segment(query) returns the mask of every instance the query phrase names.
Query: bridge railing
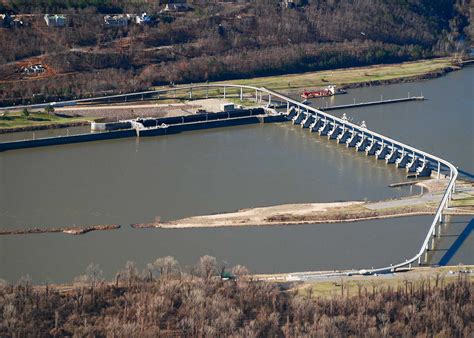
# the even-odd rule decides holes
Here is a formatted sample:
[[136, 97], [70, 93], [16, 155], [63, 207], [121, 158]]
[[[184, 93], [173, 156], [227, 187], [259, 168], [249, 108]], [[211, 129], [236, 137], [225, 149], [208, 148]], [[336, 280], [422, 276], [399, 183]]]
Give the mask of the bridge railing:
[[441, 220], [443, 211], [448, 205], [451, 195], [455, 188], [455, 182], [458, 176], [458, 172], [454, 165], [447, 161], [438, 157], [420, 150], [414, 147], [390, 138], [342, 119], [302, 103], [270, 90], [263, 88], [261, 89], [265, 91], [270, 95], [280, 98], [300, 108], [302, 108], [308, 112], [312, 112], [331, 120], [335, 123], [337, 123], [360, 133], [377, 138], [384, 141], [384, 143], [389, 143], [393, 146], [397, 146], [400, 150], [416, 154], [425, 158], [444, 165], [450, 170], [450, 179], [441, 201], [437, 209], [435, 216], [418, 253], [411, 258], [403, 262], [385, 267], [374, 269], [368, 269], [366, 273], [376, 273], [395, 270], [395, 269], [410, 265], [418, 260], [418, 263], [421, 263], [421, 258], [425, 252], [429, 250], [429, 241], [436, 235], [436, 227]]

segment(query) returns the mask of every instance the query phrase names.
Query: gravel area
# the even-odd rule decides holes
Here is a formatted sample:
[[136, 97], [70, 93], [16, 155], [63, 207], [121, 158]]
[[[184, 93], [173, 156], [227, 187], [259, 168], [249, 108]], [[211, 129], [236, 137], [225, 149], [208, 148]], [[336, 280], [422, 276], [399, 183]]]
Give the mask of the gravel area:
[[197, 104], [145, 104], [141, 105], [124, 105], [102, 106], [89, 106], [69, 107], [57, 108], [56, 113], [72, 116], [97, 117], [102, 117], [109, 121], [113, 121], [123, 119], [127, 119], [139, 117], [164, 117], [188, 115], [194, 114], [201, 106]]

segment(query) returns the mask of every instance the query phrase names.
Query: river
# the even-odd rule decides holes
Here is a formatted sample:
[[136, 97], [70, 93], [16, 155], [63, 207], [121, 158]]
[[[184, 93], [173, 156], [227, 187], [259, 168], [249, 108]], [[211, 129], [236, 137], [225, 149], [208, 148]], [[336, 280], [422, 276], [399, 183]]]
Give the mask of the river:
[[[153, 138], [127, 139], [11, 151], [0, 154], [0, 229], [118, 223], [123, 226], [120, 230], [90, 233], [82, 236], [59, 234], [4, 236], [0, 238], [0, 277], [13, 282], [28, 273], [36, 283], [69, 281], [83, 272], [90, 262], [99, 263], [109, 279], [128, 260], [134, 260], [142, 267], [160, 256], [173, 255], [185, 266], [193, 264], [205, 253], [232, 264], [244, 264], [253, 272], [283, 272], [337, 268], [357, 268], [386, 265], [412, 256], [418, 249], [431, 222], [432, 217], [415, 217], [341, 224], [302, 225], [298, 226], [171, 230], [155, 229], [132, 230], [128, 225], [137, 222], [148, 222], [156, 218], [167, 220], [194, 215], [231, 211], [241, 208], [300, 202], [318, 202], [342, 200], [374, 200], [419, 193], [417, 189], [387, 188], [388, 184], [405, 180], [406, 173], [321, 137], [287, 123], [226, 128]], [[474, 172], [472, 149], [473, 140], [472, 83], [473, 67], [437, 79], [413, 83], [354, 89], [348, 94], [335, 97], [334, 104], [372, 99], [382, 95], [386, 98], [423, 93], [427, 101], [361, 108], [345, 111], [353, 120], [365, 120], [368, 127], [452, 161], [468, 172]], [[449, 260], [450, 264], [473, 261], [472, 235], [467, 237]], [[456, 232], [462, 233], [469, 218], [452, 218], [450, 234], [442, 243], [448, 250]]]

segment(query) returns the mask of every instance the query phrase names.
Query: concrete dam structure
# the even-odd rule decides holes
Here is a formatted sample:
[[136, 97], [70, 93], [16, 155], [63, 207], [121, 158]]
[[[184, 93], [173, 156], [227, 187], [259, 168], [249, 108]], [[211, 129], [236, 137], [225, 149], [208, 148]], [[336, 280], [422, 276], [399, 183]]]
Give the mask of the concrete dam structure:
[[[448, 161], [368, 129], [364, 123], [357, 125], [344, 118], [337, 117], [276, 92], [262, 87], [245, 86], [228, 84], [202, 84], [151, 91], [92, 98], [62, 102], [61, 105], [74, 105], [80, 103], [100, 103], [121, 100], [134, 99], [169, 93], [184, 92], [190, 100], [193, 96], [209, 97], [209, 91], [217, 91], [217, 96], [226, 98], [231, 96], [255, 100], [256, 104], [264, 105], [266, 109], [260, 108], [260, 114], [250, 114], [243, 116], [232, 116], [227, 113], [212, 114], [216, 117], [196, 115], [177, 118], [181, 120], [163, 122], [158, 119], [145, 119], [129, 121], [131, 128], [90, 135], [114, 135], [114, 133], [125, 133], [127, 137], [135, 135], [142, 136], [151, 136], [188, 130], [211, 128], [229, 125], [263, 122], [291, 121], [312, 133], [316, 133], [333, 141], [385, 162], [416, 176], [428, 176], [435, 174], [438, 178], [442, 175], [449, 178], [449, 182], [427, 233], [417, 253], [404, 261], [395, 263], [384, 267], [354, 270], [346, 273], [355, 274], [370, 274], [394, 272], [401, 268], [410, 267], [416, 263], [420, 264], [428, 262], [428, 253], [434, 249], [436, 239], [440, 236], [443, 219], [443, 213], [448, 206], [454, 191], [458, 170]], [[36, 145], [23, 143], [35, 141], [29, 140], [19, 144], [0, 144], [0, 150], [12, 149]], [[279, 101], [283, 103], [283, 111], [278, 111], [271, 107], [273, 101]], [[105, 136], [90, 136], [94, 138]]]
[[188, 131], [208, 129], [250, 124], [278, 122], [285, 121], [284, 116], [261, 108], [255, 108], [251, 109], [241, 109], [229, 112], [201, 114], [162, 118], [140, 118], [129, 120], [115, 122], [103, 123], [91, 122], [91, 129], [97, 132], [91, 133], [32, 139], [4, 142], [0, 143], [0, 151], [68, 144], [125, 138], [167, 135], [175, 134]]

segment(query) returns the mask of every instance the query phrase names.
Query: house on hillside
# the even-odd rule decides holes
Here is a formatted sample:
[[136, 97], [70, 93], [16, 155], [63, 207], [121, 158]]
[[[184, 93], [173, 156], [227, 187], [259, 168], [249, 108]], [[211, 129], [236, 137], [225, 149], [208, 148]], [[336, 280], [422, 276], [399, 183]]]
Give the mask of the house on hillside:
[[44, 17], [45, 23], [46, 21], [47, 26], [52, 27], [64, 27], [66, 24], [66, 18], [64, 15], [60, 15], [54, 14], [56, 15], [45, 14]]
[[24, 22], [22, 19], [18, 18], [15, 18], [11, 21], [10, 26], [10, 27], [15, 28], [19, 28], [23, 27], [25, 23]]
[[164, 9], [164, 11], [169, 11], [178, 12], [191, 10], [192, 8], [187, 2], [187, 0], [169, 0]]
[[298, 7], [303, 6], [308, 3], [306, 2], [308, 1], [300, 0], [283, 0], [282, 3], [283, 7], [290, 8], [294, 8]]
[[15, 16], [11, 16], [8, 14], [0, 14], [0, 27], [11, 28], [18, 28], [23, 27], [24, 23], [22, 19]]
[[148, 15], [145, 13], [140, 14], [142, 15], [137, 15], [135, 18], [135, 22], [140, 25], [152, 25], [156, 23], [156, 20], [154, 16]]
[[10, 16], [11, 15], [5, 14], [0, 14], [0, 27], [10, 27], [10, 24], [12, 20]]
[[108, 15], [104, 16], [104, 21], [106, 26], [113, 27], [125, 27], [129, 25], [130, 17], [130, 15], [126, 14], [128, 15], [112, 15], [114, 16]]
[[23, 71], [25, 73], [29, 75], [32, 74], [37, 74], [42, 73], [46, 71], [46, 68], [41, 64], [36, 64], [24, 68]]

